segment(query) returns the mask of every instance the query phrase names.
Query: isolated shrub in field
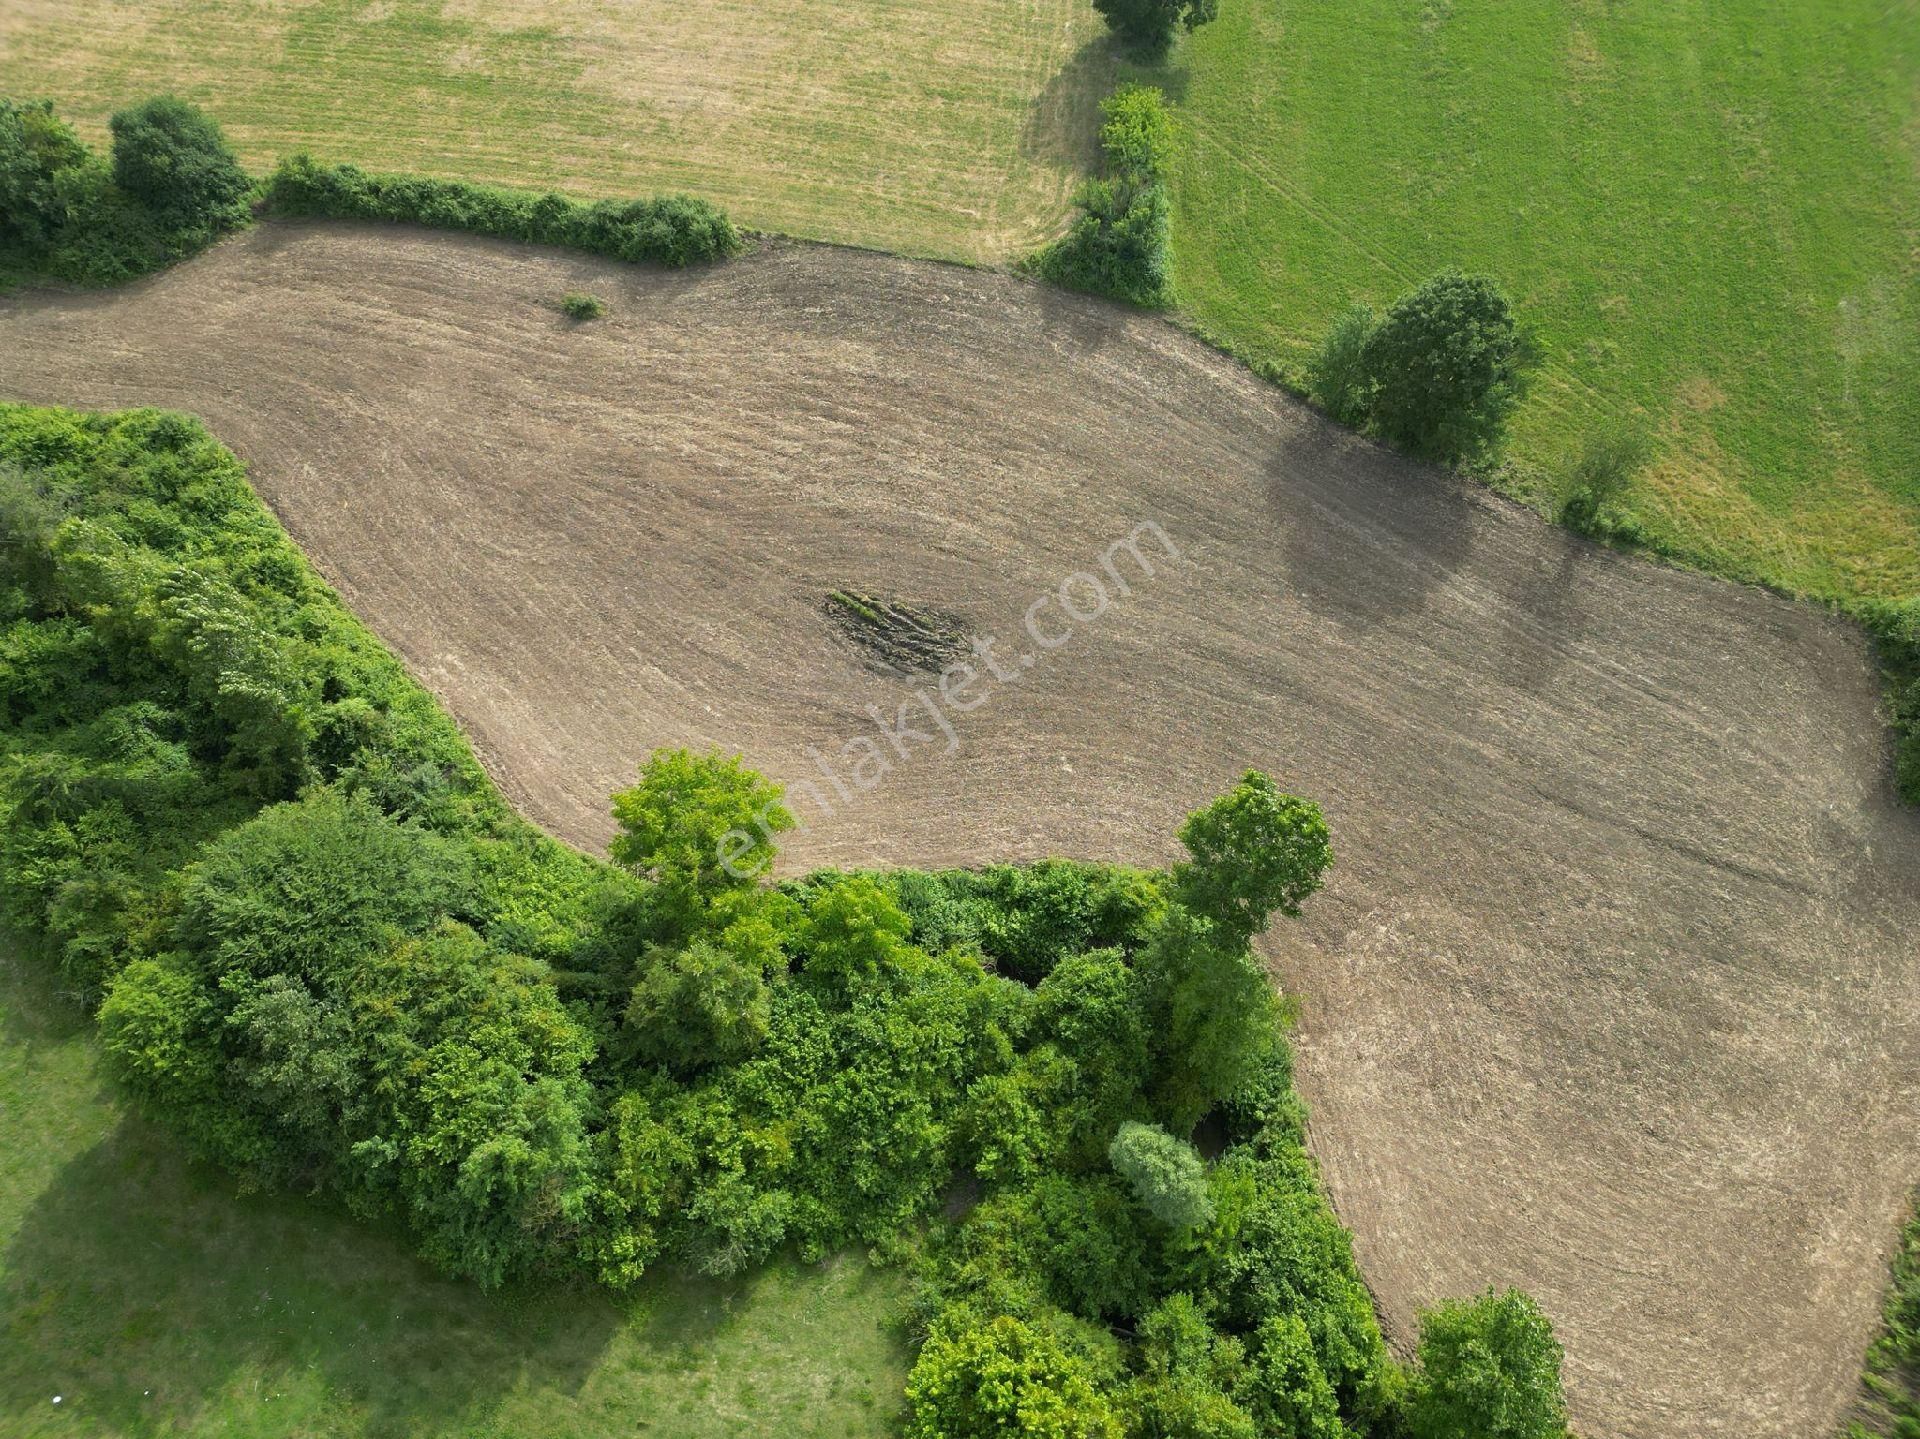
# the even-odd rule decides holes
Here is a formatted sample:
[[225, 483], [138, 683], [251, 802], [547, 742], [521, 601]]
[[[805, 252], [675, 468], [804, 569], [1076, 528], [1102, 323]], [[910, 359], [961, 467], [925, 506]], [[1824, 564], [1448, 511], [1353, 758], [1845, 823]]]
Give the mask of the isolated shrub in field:
[[269, 201], [283, 213], [406, 222], [491, 235], [524, 242], [558, 245], [627, 261], [679, 266], [725, 258], [742, 249], [741, 236], [724, 213], [706, 202], [684, 196], [581, 204], [554, 193], [537, 194], [420, 177], [369, 174], [352, 165], [322, 166], [303, 153], [282, 162], [268, 182]]
[[1510, 413], [1522, 397], [1533, 358], [1532, 345], [1515, 320], [1506, 296], [1491, 280], [1450, 271], [1438, 275], [1395, 303], [1368, 335], [1363, 364], [1372, 387], [1369, 420], [1380, 436], [1420, 457], [1449, 463], [1481, 459], [1497, 446]]
[[1116, 36], [1152, 58], [1167, 51], [1178, 29], [1190, 31], [1218, 17], [1218, 0], [1094, 0], [1095, 9], [1104, 17]]
[[214, 121], [188, 102], [162, 95], [111, 116], [113, 178], [117, 186], [176, 228], [216, 232], [237, 225], [245, 216], [245, 200], [252, 185]]
[[1173, 131], [1170, 117], [1166, 114], [1164, 93], [1156, 87], [1138, 84], [1125, 84], [1103, 100], [1100, 139], [1106, 168], [1113, 174], [1143, 179], [1163, 178], [1172, 155]]
[[605, 312], [605, 304], [593, 295], [582, 292], [570, 292], [563, 296], [561, 308], [568, 317], [577, 320], [587, 320], [601, 317]]
[[1104, 122], [1101, 134], [1106, 174], [1085, 184], [1077, 200], [1082, 212], [1069, 234], [1042, 252], [1035, 263], [1042, 274], [1060, 284], [1152, 307], [1166, 304], [1170, 279], [1170, 204], [1163, 179], [1172, 136], [1161, 91], [1151, 87], [1128, 84], [1103, 101]]
[[1578, 454], [1565, 470], [1560, 482], [1560, 519], [1574, 529], [1603, 539], [1636, 529], [1621, 508], [1634, 479], [1650, 458], [1652, 448], [1642, 433], [1626, 427], [1606, 427], [1589, 436]]
[[1214, 1211], [1206, 1180], [1205, 1167], [1191, 1145], [1171, 1136], [1157, 1126], [1128, 1122], [1119, 1127], [1108, 1153], [1116, 1171], [1129, 1183], [1138, 1202], [1158, 1219], [1174, 1230], [1187, 1231], [1209, 1221]]
[[1312, 399], [1336, 422], [1357, 429], [1365, 426], [1372, 411], [1374, 384], [1367, 362], [1367, 345], [1378, 321], [1370, 307], [1354, 304], [1337, 319], [1307, 367], [1308, 392]]
[[1500, 1295], [1490, 1290], [1476, 1299], [1445, 1302], [1423, 1315], [1418, 1350], [1419, 1368], [1413, 1379], [1407, 1415], [1409, 1439], [1451, 1439], [1470, 1434], [1479, 1439], [1565, 1439], [1569, 1429], [1561, 1382], [1562, 1350], [1542, 1312], [1529, 1297], [1512, 1290]]

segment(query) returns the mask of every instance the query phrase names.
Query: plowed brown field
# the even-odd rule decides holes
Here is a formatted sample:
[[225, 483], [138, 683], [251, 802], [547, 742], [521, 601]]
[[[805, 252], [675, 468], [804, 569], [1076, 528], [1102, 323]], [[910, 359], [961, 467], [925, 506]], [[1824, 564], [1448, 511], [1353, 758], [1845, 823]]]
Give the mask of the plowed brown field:
[[[1497, 1283], [1530, 1288], [1560, 1325], [1577, 1421], [1589, 1436], [1809, 1436], [1831, 1431], [1851, 1397], [1906, 1187], [1920, 1172], [1920, 821], [1892, 803], [1869, 657], [1855, 632], [1807, 607], [1607, 554], [1338, 431], [1163, 323], [991, 274], [791, 245], [713, 270], [674, 275], [406, 230], [271, 225], [127, 292], [0, 299], [0, 394], [79, 406], [167, 405], [198, 412], [251, 463], [256, 484], [341, 591], [449, 703], [515, 800], [558, 834], [592, 845], [609, 834], [604, 799], [657, 744], [725, 745], [793, 786], [814, 776], [833, 813], [804, 801], [786, 865], [959, 862], [1057, 853], [1161, 861], [1179, 816], [1254, 764], [1326, 805], [1340, 856], [1330, 889], [1272, 940], [1277, 970], [1304, 1001], [1301, 1072], [1331, 1190], [1392, 1326], [1404, 1338], [1419, 1303]], [[896, 752], [865, 707], [894, 722], [916, 685], [873, 674], [820, 608], [834, 587], [905, 600], [965, 618], [1012, 677], [965, 692], [985, 702]], [[1121, 550], [1122, 594], [1101, 556], [1149, 519], [1178, 550], [1147, 575]], [[1078, 571], [1101, 578], [1109, 608], [1076, 626], [1062, 615], [1060, 583]], [[608, 318], [576, 327], [554, 305], [574, 287], [606, 298]], [[852, 780], [861, 736], [892, 764], [867, 791]]]

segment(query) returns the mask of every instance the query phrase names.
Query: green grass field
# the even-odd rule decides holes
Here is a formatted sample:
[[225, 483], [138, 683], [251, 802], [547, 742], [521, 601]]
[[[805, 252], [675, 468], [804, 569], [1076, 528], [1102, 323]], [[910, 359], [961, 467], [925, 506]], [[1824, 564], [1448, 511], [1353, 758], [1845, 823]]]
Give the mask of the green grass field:
[[49, 990], [34, 962], [0, 957], [0, 1432], [12, 1439], [43, 1435], [458, 1436], [462, 1439], [602, 1439], [611, 1434], [851, 1438], [892, 1433], [908, 1357], [891, 1324], [905, 1280], [850, 1259], [822, 1268], [780, 1264], [734, 1284], [651, 1281], [620, 1302], [593, 1291], [490, 1296], [434, 1277], [387, 1235], [292, 1198], [235, 1195], [229, 1179], [183, 1160], [176, 1142], [122, 1115], [101, 1082], [88, 1022]]
[[206, 106], [256, 170], [303, 146], [325, 159], [481, 182], [562, 189], [588, 198], [684, 189], [725, 206], [747, 226], [946, 258], [1004, 261], [1038, 245], [1065, 224], [1070, 194], [1095, 152], [1096, 104], [1113, 79], [1102, 26], [1085, 0], [833, 0], [709, 0], [701, 5], [611, 4], [596, 0], [26, 0], [0, 7], [0, 94], [51, 98], [94, 141], [114, 108], [167, 89]]
[[1196, 33], [1154, 77], [1174, 97], [1183, 141], [1174, 218], [1178, 302], [1204, 329], [1249, 354], [1298, 365], [1350, 300], [1384, 303], [1446, 264], [1485, 271], [1505, 282], [1552, 355], [1517, 424], [1513, 455], [1525, 466], [1551, 466], [1602, 421], [1628, 416], [1657, 436], [1661, 452], [1635, 504], [1656, 534], [1708, 569], [1824, 598], [1920, 594], [1920, 7], [1911, 0], [1609, 0], [1496, 4], [1486, 0], [1222, 0], [1220, 20]]

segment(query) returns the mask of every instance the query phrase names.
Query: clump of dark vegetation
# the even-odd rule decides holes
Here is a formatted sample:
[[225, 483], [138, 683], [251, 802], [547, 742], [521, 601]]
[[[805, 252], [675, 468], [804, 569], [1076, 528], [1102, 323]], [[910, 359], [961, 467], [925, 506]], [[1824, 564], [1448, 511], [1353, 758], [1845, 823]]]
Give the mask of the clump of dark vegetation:
[[[1389, 1357], [1348, 1245], [1308, 1158], [1277, 999], [1250, 946], [1273, 914], [1297, 915], [1333, 859], [1320, 811], [1253, 772], [1181, 828], [1187, 859], [1162, 873], [1062, 861], [952, 873], [827, 873], [767, 884], [775, 837], [793, 824], [778, 788], [731, 757], [664, 751], [617, 797], [611, 865], [559, 846], [512, 815], [447, 717], [324, 586], [253, 495], [237, 462], [189, 418], [148, 410], [104, 417], [0, 405], [0, 902], [8, 922], [39, 935], [67, 986], [95, 1008], [109, 1068], [142, 1109], [247, 1181], [317, 1192], [400, 1222], [431, 1261], [487, 1285], [519, 1276], [592, 1276], [617, 1286], [665, 1263], [730, 1275], [788, 1246], [810, 1257], [857, 1245], [919, 1273], [909, 1424], [914, 1435], [1518, 1435], [1560, 1434], [1558, 1361], [1535, 1314], [1493, 1297], [1438, 1312], [1422, 1366], [1406, 1372]], [[980, 1202], [956, 1216], [940, 1202], [964, 1174]], [[1202, 1119], [1221, 1142], [1205, 1161], [1189, 1140]]]
[[564, 295], [561, 302], [561, 308], [564, 314], [577, 321], [596, 319], [604, 315], [606, 307], [603, 301], [589, 293], [574, 291]]
[[1627, 427], [1606, 427], [1591, 435], [1560, 478], [1558, 489], [1558, 513], [1562, 523], [1595, 539], [1635, 546], [1644, 540], [1644, 533], [1625, 503], [1635, 477], [1651, 459], [1651, 447], [1643, 433]]
[[743, 249], [743, 239], [723, 211], [702, 200], [680, 195], [623, 201], [605, 200], [585, 205], [552, 192], [539, 194], [422, 177], [369, 174], [352, 165], [324, 166], [302, 153], [282, 162], [269, 178], [267, 194], [272, 207], [280, 213], [403, 222], [489, 235], [524, 242], [561, 246], [631, 262], [647, 262], [676, 267], [726, 258]]
[[155, 271], [198, 250], [222, 234], [246, 223], [252, 186], [215, 124], [190, 103], [162, 96], [111, 116], [111, 160], [94, 155], [45, 101], [22, 103], [0, 99], [0, 261], [8, 271], [94, 285], [113, 284]]
[[1170, 203], [1165, 182], [1173, 135], [1161, 90], [1148, 86], [1127, 84], [1101, 103], [1105, 121], [1101, 133], [1105, 174], [1087, 183], [1076, 199], [1083, 212], [1067, 235], [1040, 253], [1033, 263], [1039, 272], [1056, 283], [1150, 307], [1164, 307], [1170, 299]]
[[1534, 342], [1516, 320], [1506, 296], [1493, 281], [1448, 270], [1401, 298], [1378, 320], [1364, 306], [1351, 309], [1338, 320], [1308, 368], [1309, 393], [1334, 419], [1377, 435], [1416, 457], [1452, 464], [1481, 462], [1497, 451], [1509, 416], [1522, 398], [1537, 355]]
[[1163, 56], [1171, 46], [1177, 32], [1184, 30], [1189, 32], [1218, 17], [1218, 0], [1094, 0], [1094, 7], [1104, 18], [1115, 35], [1144, 59], [1153, 60]]
[[1901, 794], [1910, 803], [1920, 804], [1920, 597], [1899, 601], [1867, 602], [1860, 607], [1861, 617], [1876, 641], [1887, 686], [1887, 712], [1894, 733], [1896, 777]]
[[924, 672], [936, 672], [970, 652], [969, 640], [962, 622], [956, 617], [928, 607], [883, 600], [857, 591], [835, 590], [827, 594], [822, 609], [836, 628], [864, 651], [870, 666], [884, 673], [901, 676]]

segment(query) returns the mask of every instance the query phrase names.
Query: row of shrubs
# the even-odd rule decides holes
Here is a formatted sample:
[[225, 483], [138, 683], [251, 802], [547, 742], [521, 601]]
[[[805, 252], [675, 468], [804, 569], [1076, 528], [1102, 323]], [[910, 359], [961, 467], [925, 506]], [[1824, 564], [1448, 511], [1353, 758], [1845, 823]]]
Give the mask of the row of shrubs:
[[[21, 104], [0, 99], [0, 265], [78, 283], [107, 285], [160, 269], [248, 222], [258, 191], [215, 124], [193, 105], [163, 96], [112, 116], [112, 159], [95, 157], [45, 101]], [[300, 154], [280, 164], [265, 184], [264, 199], [282, 213], [408, 222], [578, 249], [626, 261], [681, 266], [725, 258], [742, 250], [742, 237], [722, 210], [686, 196], [581, 204], [554, 193], [534, 194], [440, 180], [366, 174], [352, 165], [324, 166]]]
[[[190, 419], [149, 411], [101, 417], [0, 405], [0, 903], [96, 1014], [112, 1072], [143, 1109], [249, 1181], [331, 1194], [362, 1214], [397, 1216], [433, 1262], [483, 1283], [584, 1273], [620, 1285], [666, 1263], [731, 1274], [786, 1246], [814, 1256], [852, 1244], [913, 1266], [919, 1278], [908, 1424], [916, 1435], [1562, 1435], [1558, 1346], [1523, 1296], [1491, 1294], [1430, 1315], [1417, 1366], [1395, 1364], [1307, 1153], [1275, 998], [1250, 946], [1271, 913], [1296, 913], [1332, 860], [1320, 812], [1253, 773], [1182, 828], [1188, 860], [1164, 872], [1058, 862], [956, 873], [820, 874], [776, 886], [760, 880], [790, 819], [775, 787], [733, 759], [666, 751], [616, 801], [613, 864], [560, 847], [511, 814], [446, 716], [324, 586], [253, 495], [237, 462]], [[1209, 1162], [1189, 1142], [1202, 1117], [1221, 1149]], [[963, 1174], [976, 1202], [949, 1205]]]
[[1067, 235], [1040, 252], [1033, 262], [1038, 272], [1055, 283], [1153, 308], [1168, 304], [1171, 283], [1170, 202], [1165, 179], [1172, 148], [1172, 131], [1161, 90], [1149, 86], [1125, 85], [1102, 102], [1104, 175], [1085, 184], [1076, 198], [1082, 212]]
[[581, 204], [554, 192], [540, 194], [420, 177], [369, 174], [352, 165], [324, 166], [302, 153], [280, 163], [267, 182], [267, 198], [279, 213], [404, 222], [576, 249], [625, 261], [680, 266], [722, 259], [738, 253], [744, 244], [738, 231], [722, 211], [702, 200], [681, 196]]

